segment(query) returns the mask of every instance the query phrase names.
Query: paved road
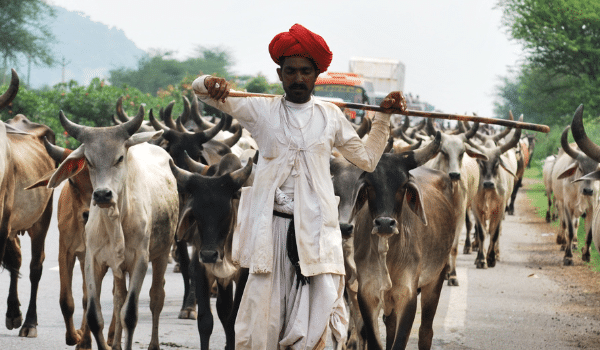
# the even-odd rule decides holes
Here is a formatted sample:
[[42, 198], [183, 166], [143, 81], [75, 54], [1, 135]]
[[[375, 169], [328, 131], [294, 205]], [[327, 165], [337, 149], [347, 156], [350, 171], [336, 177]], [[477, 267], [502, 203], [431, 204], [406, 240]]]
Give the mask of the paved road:
[[[532, 261], [532, 255], [536, 248], [548, 241], [548, 235], [555, 233], [542, 230], [541, 220], [524, 214], [528, 209], [525, 197], [521, 192], [516, 205], [518, 215], [506, 217], [501, 238], [501, 260], [494, 269], [478, 270], [473, 263], [476, 255], [459, 255], [458, 264], [459, 287], [444, 287], [434, 326], [433, 349], [569, 349], [582, 347], [581, 337], [600, 336], [600, 319], [596, 317], [581, 317], [565, 308], [565, 300], [569, 300], [569, 290], [556, 283], [540, 269], [540, 265]], [[57, 256], [58, 234], [55, 218], [47, 238], [46, 257], [38, 301], [38, 337], [33, 339], [18, 338], [18, 331], [0, 327], [0, 350], [73, 349], [64, 344], [64, 325], [58, 302], [59, 282]], [[195, 321], [177, 319], [183, 293], [181, 275], [172, 272], [171, 264], [166, 275], [166, 303], [161, 315], [160, 338], [162, 349], [199, 349], [199, 339]], [[140, 300], [139, 321], [134, 337], [135, 349], [146, 349], [150, 338], [150, 317], [148, 292], [151, 273], [149, 269]], [[22, 241], [24, 255], [19, 294], [24, 314], [29, 297], [29, 240], [26, 236]], [[111, 279], [108, 275], [103, 286], [102, 307], [106, 320], [111, 310]], [[219, 322], [215, 321], [214, 335], [211, 339], [211, 348], [219, 349], [225, 348], [222, 328]], [[0, 295], [3, 300], [8, 294], [9, 274], [5, 271], [0, 271]], [[76, 267], [74, 282], [75, 301], [81, 300], [81, 274]], [[417, 349], [418, 313], [408, 348]], [[561, 265], [562, 254], [557, 250], [550, 252], [550, 264]], [[82, 311], [78, 302], [75, 314], [76, 324], [81, 321]], [[4, 315], [6, 303], [0, 302], [0, 312]]]

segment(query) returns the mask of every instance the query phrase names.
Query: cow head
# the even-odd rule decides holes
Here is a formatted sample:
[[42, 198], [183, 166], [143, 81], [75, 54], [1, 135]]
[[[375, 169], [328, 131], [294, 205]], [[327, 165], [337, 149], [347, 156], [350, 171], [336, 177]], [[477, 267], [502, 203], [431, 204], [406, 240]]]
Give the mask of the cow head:
[[150, 121], [156, 130], [163, 130], [164, 132], [163, 137], [168, 143], [166, 150], [174, 160], [177, 166], [186, 169], [186, 166], [184, 160], [184, 152], [188, 152], [186, 153], [195, 160], [199, 160], [202, 159], [203, 144], [215, 137], [224, 126], [226, 121], [226, 118], [221, 119], [219, 123], [213, 127], [205, 131], [190, 132], [183, 128], [182, 127], [170, 128], [158, 122], [150, 112], [149, 117]]
[[562, 179], [572, 177], [579, 179], [579, 192], [585, 196], [594, 196], [594, 186], [592, 183], [595, 179], [600, 158], [597, 153], [593, 153], [599, 148], [587, 137], [582, 123], [583, 109], [583, 105], [580, 105], [574, 115], [572, 124], [573, 130], [573, 136], [577, 144], [581, 149], [581, 151], [575, 149], [570, 146], [568, 142], [568, 133], [570, 126], [566, 127], [561, 136], [561, 145], [566, 154], [575, 160], [564, 172], [559, 175], [558, 179]]
[[364, 172], [359, 179], [359, 189], [354, 211], [359, 211], [367, 201], [370, 215], [373, 219], [373, 233], [384, 237], [399, 233], [398, 219], [405, 203], [420, 219], [426, 226], [427, 222], [423, 206], [421, 191], [410, 175], [408, 171], [424, 164], [439, 153], [441, 139], [441, 135], [438, 131], [434, 140], [423, 148], [397, 154], [383, 154], [376, 168], [372, 173]]
[[59, 114], [60, 121], [66, 131], [73, 137], [82, 143], [80, 147], [69, 155], [60, 165], [49, 181], [48, 186], [54, 188], [66, 179], [76, 175], [86, 167], [89, 171], [91, 184], [93, 188], [92, 197], [92, 204], [104, 208], [114, 207], [119, 201], [119, 196], [123, 191], [126, 183], [128, 152], [129, 148], [140, 143], [145, 142], [158, 136], [163, 132], [135, 133], [142, 123], [144, 115], [144, 110], [141, 106], [138, 114], [128, 122], [116, 126], [106, 127], [91, 127], [78, 125], [68, 120], [62, 111]]
[[330, 169], [335, 195], [340, 198], [338, 209], [338, 219], [340, 224], [340, 228], [343, 238], [350, 238], [353, 232], [354, 226], [351, 222], [352, 209], [355, 203], [358, 190], [358, 180], [363, 171], [356, 166], [340, 156], [341, 157], [335, 157], [330, 160]]
[[237, 196], [239, 190], [248, 179], [252, 170], [253, 164], [251, 160], [242, 169], [240, 160], [235, 155], [231, 154], [222, 158], [219, 164], [218, 171], [212, 176], [207, 176], [187, 171], [176, 166], [171, 159], [170, 163], [171, 169], [176, 179], [180, 192], [188, 195], [180, 217], [180, 226], [177, 231], [180, 238], [187, 234], [187, 239], [191, 238], [194, 245], [200, 252], [200, 257], [203, 263], [216, 263], [224, 257], [224, 248], [227, 239], [231, 239], [231, 233], [235, 224], [237, 210], [233, 201]]
[[478, 163], [480, 168], [480, 183], [483, 189], [486, 190], [495, 191], [496, 189], [499, 169], [502, 168], [515, 178], [516, 174], [505, 163], [501, 156], [503, 154], [518, 144], [521, 134], [521, 129], [517, 129], [509, 141], [502, 145], [491, 148], [485, 147], [480, 148], [488, 159], [486, 160], [482, 159], [478, 159]]

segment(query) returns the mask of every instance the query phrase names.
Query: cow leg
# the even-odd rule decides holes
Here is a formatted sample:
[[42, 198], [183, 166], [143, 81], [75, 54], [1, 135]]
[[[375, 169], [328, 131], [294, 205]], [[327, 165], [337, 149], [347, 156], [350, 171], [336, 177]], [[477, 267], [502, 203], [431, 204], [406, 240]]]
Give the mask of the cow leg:
[[234, 328], [229, 329], [228, 326], [229, 317], [232, 311], [233, 307], [233, 281], [230, 282], [227, 287], [223, 287], [217, 280], [217, 293], [216, 308], [219, 319], [224, 328], [227, 340], [225, 349], [233, 349], [235, 338], [234, 334], [230, 334], [231, 331], [234, 331]]
[[482, 231], [482, 224], [477, 222], [477, 219], [474, 226], [475, 230], [475, 233], [472, 245], [472, 251], [477, 252], [475, 251], [479, 251], [480, 247], [480, 235]]
[[359, 306], [363, 321], [363, 326], [360, 331], [367, 344], [367, 348], [371, 350], [373, 349], [377, 350], [383, 348], [380, 342], [380, 336], [378, 323], [379, 319], [379, 314], [381, 310], [381, 299], [379, 290], [380, 286], [379, 282], [375, 280], [369, 281], [369, 283], [362, 283], [359, 278], [359, 288], [357, 297]]
[[10, 272], [10, 281], [9, 292], [7, 300], [6, 325], [7, 329], [11, 330], [20, 327], [23, 321], [22, 315], [20, 309], [20, 302], [18, 296], [18, 286], [19, 272], [22, 261], [19, 239], [17, 236], [12, 239], [7, 239], [3, 264]]
[[[140, 252], [137, 258], [133, 271], [130, 276], [129, 287], [126, 298], [120, 313], [120, 319], [125, 335], [125, 344], [124, 348], [127, 350], [131, 350], [133, 345], [133, 336], [138, 320], [138, 309], [139, 297], [144, 279], [148, 269], [148, 258], [147, 253], [142, 253]], [[115, 339], [119, 334], [115, 328], [115, 330]]]
[[499, 242], [499, 234], [500, 236], [502, 222], [500, 220], [498, 223], [494, 222], [494, 226], [490, 221], [490, 239], [486, 261], [487, 261], [487, 266], [491, 268], [495, 267], [497, 260], [499, 252], [498, 246]]
[[465, 214], [465, 225], [466, 229], [465, 242], [463, 252], [463, 254], [470, 254], [472, 249], [470, 233], [473, 226], [469, 213], [468, 209]]
[[478, 217], [477, 219], [476, 226], [477, 241], [478, 243], [477, 256], [475, 262], [476, 267], [480, 269], [487, 269], [488, 267], [485, 254], [485, 239], [487, 235], [486, 229], [484, 227], [480, 222]]
[[235, 323], [243, 294], [247, 280], [249, 276], [249, 269], [243, 267], [239, 272], [239, 276], [236, 282], [234, 300], [232, 309], [224, 326], [226, 335], [226, 349], [234, 349], [235, 345]]
[[160, 346], [158, 333], [159, 327], [159, 318], [164, 305], [165, 293], [164, 287], [165, 281], [165, 274], [168, 263], [168, 254], [163, 254], [161, 257], [152, 261], [152, 268], [153, 274], [152, 279], [152, 283], [150, 291], [150, 307], [152, 315], [152, 331], [151, 340], [148, 349], [151, 350], [159, 350]]
[[[124, 302], [127, 295], [127, 291], [125, 275], [120, 278], [114, 276], [113, 281], [113, 316], [120, 314], [123, 309]], [[123, 324], [120, 317], [113, 317], [114, 321], [114, 328], [113, 335], [109, 334], [108, 337], [107, 343], [112, 346], [112, 349], [121, 349], [123, 326]]]
[[[58, 261], [59, 265], [60, 287], [60, 293], [59, 302], [62, 314], [64, 319], [66, 330], [65, 340], [67, 345], [78, 345], [82, 337], [82, 330], [76, 330], [73, 321], [73, 317], [75, 306], [72, 290], [73, 271], [76, 259], [76, 257], [73, 252], [67, 250], [62, 240], [60, 240], [59, 247], [59, 254]], [[85, 283], [83, 283], [84, 289], [85, 287]]]
[[431, 348], [433, 335], [433, 322], [437, 309], [443, 284], [443, 279], [441, 274], [437, 281], [435, 281], [421, 288], [421, 308], [422, 312], [421, 317], [421, 324], [419, 330], [418, 346], [420, 350]]
[[198, 309], [197, 325], [200, 337], [201, 350], [208, 350], [210, 337], [213, 331], [214, 321], [210, 306], [210, 292], [211, 286], [209, 283], [204, 266], [199, 261], [198, 253], [194, 251], [192, 262], [194, 273], [194, 278], [196, 281], [196, 285], [195, 285]]
[[570, 211], [565, 207], [564, 211], [565, 221], [567, 228], [564, 247], [565, 247], [565, 255], [563, 261], [564, 266], [573, 266], [572, 243], [573, 238], [574, 234], [574, 229]]
[[346, 290], [348, 302], [348, 306], [350, 317], [350, 324], [348, 330], [348, 336], [346, 344], [346, 349], [352, 349], [356, 350], [365, 348], [364, 341], [360, 331], [363, 327], [362, 317], [361, 316], [357, 297], [357, 293], [353, 291], [346, 284]]
[[85, 280], [88, 287], [88, 296], [85, 316], [87, 321], [88, 326], [96, 341], [99, 350], [108, 350], [109, 347], [103, 335], [104, 322], [101, 310], [100, 300], [102, 281], [107, 271], [106, 267], [101, 268], [100, 271], [96, 271], [93, 266], [94, 262], [92, 257], [86, 254], [85, 273]]
[[177, 253], [180, 269], [184, 283], [184, 294], [183, 303], [178, 318], [181, 319], [197, 319], [196, 306], [196, 301], [195, 290], [190, 285], [190, 276], [194, 276], [191, 270], [190, 260], [187, 248], [187, 242], [176, 239]]
[[[80, 264], [81, 272], [83, 277], [82, 290], [83, 294], [82, 301], [83, 315], [80, 330], [78, 333], [81, 337], [76, 346], [76, 350], [91, 350], [92, 346], [91, 345], [92, 339], [90, 330], [88, 326], [86, 317], [87, 301], [87, 289], [85, 279], [85, 268], [84, 270], [85, 262], [85, 257], [78, 257]], [[72, 279], [72, 272], [71, 277]]]
[[553, 218], [552, 215], [552, 196], [550, 193], [546, 192], [547, 196], [548, 208], [546, 214], [546, 222], [549, 223], [551, 222]]
[[459, 218], [457, 225], [456, 232], [455, 230], [454, 240], [451, 249], [448, 262], [446, 279], [448, 280], [448, 286], [458, 286], [459, 284], [456, 271], [456, 261], [458, 253], [458, 248], [460, 235], [465, 224], [462, 218]]
[[584, 222], [584, 226], [586, 234], [585, 246], [582, 250], [582, 260], [588, 262], [590, 261], [590, 247], [592, 240], [592, 229], [593, 213], [593, 209], [592, 211], [590, 207], [586, 212], [586, 218]]
[[518, 191], [521, 186], [522, 182], [522, 178], [519, 178], [515, 184], [511, 196], [510, 202], [506, 210], [507, 211], [509, 215], [514, 215], [514, 205]]
[[[410, 287], [405, 285], [399, 285], [392, 287], [393, 293], [389, 293], [389, 299], [393, 300], [394, 313], [396, 313], [396, 320], [389, 324], [394, 326], [394, 328], [388, 329], [387, 324], [388, 320], [386, 320], [387, 337], [386, 341], [387, 345], [387, 349], [405, 349], [408, 341], [416, 313], [417, 305], [417, 287], [416, 284]], [[443, 271], [440, 275], [442, 284], [444, 276]], [[386, 304], [389, 302], [386, 299]]]
[[24, 337], [37, 337], [37, 292], [43, 269], [43, 263], [45, 259], [45, 241], [49, 225], [51, 220], [53, 207], [52, 196], [50, 196], [49, 201], [40, 219], [28, 230], [31, 240], [30, 280], [31, 284], [30, 291], [30, 299], [25, 321], [19, 332], [19, 336]]

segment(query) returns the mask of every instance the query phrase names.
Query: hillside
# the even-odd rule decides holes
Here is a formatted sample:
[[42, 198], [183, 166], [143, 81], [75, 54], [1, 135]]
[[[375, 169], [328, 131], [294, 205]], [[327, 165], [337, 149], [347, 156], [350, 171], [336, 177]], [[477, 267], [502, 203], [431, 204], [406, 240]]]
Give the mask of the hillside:
[[[119, 67], [136, 67], [138, 60], [146, 54], [127, 38], [122, 30], [111, 28], [101, 23], [91, 21], [88, 17], [80, 13], [68, 11], [59, 7], [55, 7], [56, 13], [56, 18], [50, 26], [57, 40], [53, 45], [58, 63], [55, 67], [48, 68], [36, 67], [31, 67], [31, 76], [29, 80], [31, 87], [38, 88], [47, 85], [51, 86], [61, 82], [62, 70], [61, 62], [63, 57], [66, 63], [65, 70], [65, 81], [75, 80], [81, 85], [87, 84], [94, 77], [107, 78], [109, 70]], [[18, 71], [23, 80], [27, 80], [27, 67], [24, 63]]]

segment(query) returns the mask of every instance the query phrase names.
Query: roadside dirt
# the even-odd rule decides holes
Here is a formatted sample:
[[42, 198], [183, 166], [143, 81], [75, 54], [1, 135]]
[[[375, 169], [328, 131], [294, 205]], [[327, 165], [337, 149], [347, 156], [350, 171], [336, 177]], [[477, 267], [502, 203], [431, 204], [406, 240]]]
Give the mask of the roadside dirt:
[[[592, 327], [575, 327], [568, 322], [571, 318], [580, 325], [585, 325], [586, 320], [595, 321], [600, 320], [600, 273], [594, 271], [581, 260], [580, 249], [585, 242], [578, 242], [578, 251], [574, 253], [574, 266], [565, 266], [561, 263], [565, 252], [560, 251], [560, 246], [556, 244], [556, 234], [558, 230], [556, 224], [548, 223], [536, 213], [536, 207], [529, 205], [520, 208], [527, 209], [523, 219], [530, 224], [535, 224], [542, 234], [543, 238], [540, 243], [532, 244], [522, 248], [530, 253], [530, 267], [537, 269], [542, 274], [554, 281], [565, 292], [560, 309], [557, 312], [557, 317], [566, 317], [566, 322], [563, 329], [565, 340], [572, 341], [575, 347], [589, 349], [600, 349], [600, 330]], [[523, 187], [519, 195], [530, 204], [530, 200], [523, 190], [528, 190], [537, 180], [523, 179]], [[540, 191], [539, 196], [545, 196]]]

